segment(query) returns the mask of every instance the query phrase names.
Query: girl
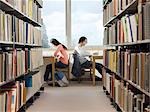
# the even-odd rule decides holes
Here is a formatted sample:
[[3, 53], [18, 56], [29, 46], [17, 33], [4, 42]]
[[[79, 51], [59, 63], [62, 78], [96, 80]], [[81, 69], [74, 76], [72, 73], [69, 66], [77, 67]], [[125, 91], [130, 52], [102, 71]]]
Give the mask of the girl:
[[[55, 67], [58, 68], [66, 68], [68, 65], [68, 61], [69, 57], [68, 59], [67, 47], [62, 44], [57, 40], [55, 39], [51, 39], [50, 43], [51, 41], [51, 45], [52, 43], [56, 48], [57, 46], [56, 52], [55, 50], [54, 56], [58, 58], [59, 60], [59, 61], [55, 63]], [[53, 74], [52, 73], [52, 64], [48, 64], [50, 65], [47, 65], [46, 70], [44, 76], [44, 81], [49, 81], [49, 73]]]

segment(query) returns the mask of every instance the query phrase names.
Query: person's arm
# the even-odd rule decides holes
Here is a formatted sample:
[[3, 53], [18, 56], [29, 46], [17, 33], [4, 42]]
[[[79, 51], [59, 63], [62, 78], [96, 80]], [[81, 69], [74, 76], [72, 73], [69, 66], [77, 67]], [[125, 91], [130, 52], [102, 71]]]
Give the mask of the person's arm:
[[54, 56], [58, 57], [57, 56], [57, 55], [62, 49], [62, 45], [59, 45], [57, 49], [54, 54]]

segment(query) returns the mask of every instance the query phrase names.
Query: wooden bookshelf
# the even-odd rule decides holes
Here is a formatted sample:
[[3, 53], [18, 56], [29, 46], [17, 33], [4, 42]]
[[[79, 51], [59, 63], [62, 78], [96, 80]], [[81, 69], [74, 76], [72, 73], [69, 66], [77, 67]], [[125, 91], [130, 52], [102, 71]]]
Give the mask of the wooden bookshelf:
[[22, 20], [31, 24], [34, 26], [41, 27], [42, 25], [29, 17], [24, 14], [18, 10], [16, 9], [10, 4], [4, 1], [2, 1], [0, 0], [0, 9], [8, 13], [17, 17]]
[[126, 14], [128, 14], [135, 13], [137, 8], [136, 8], [138, 3], [137, 0], [133, 0], [135, 1], [132, 1], [132, 3], [126, 6], [126, 8], [120, 12], [117, 16], [112, 17], [104, 26], [104, 27], [108, 27], [111, 26], [112, 23], [116, 21], [122, 17]]

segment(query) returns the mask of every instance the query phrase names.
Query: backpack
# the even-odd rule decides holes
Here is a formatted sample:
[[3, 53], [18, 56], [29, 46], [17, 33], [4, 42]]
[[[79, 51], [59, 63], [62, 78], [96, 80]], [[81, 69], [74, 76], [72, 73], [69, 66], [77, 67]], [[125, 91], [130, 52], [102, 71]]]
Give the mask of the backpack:
[[55, 77], [56, 81], [60, 87], [65, 87], [69, 85], [69, 83], [64, 73], [60, 71], [55, 73]]

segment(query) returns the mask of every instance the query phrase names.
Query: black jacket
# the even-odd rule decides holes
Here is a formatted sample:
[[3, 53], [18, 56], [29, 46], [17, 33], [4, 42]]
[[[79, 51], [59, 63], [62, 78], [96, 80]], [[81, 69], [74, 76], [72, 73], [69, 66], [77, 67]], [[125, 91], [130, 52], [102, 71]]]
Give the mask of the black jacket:
[[73, 52], [74, 63], [73, 61], [72, 72], [71, 73], [76, 77], [80, 77], [82, 75], [82, 71], [81, 64], [79, 58], [79, 56], [77, 52], [75, 52], [74, 54]]

